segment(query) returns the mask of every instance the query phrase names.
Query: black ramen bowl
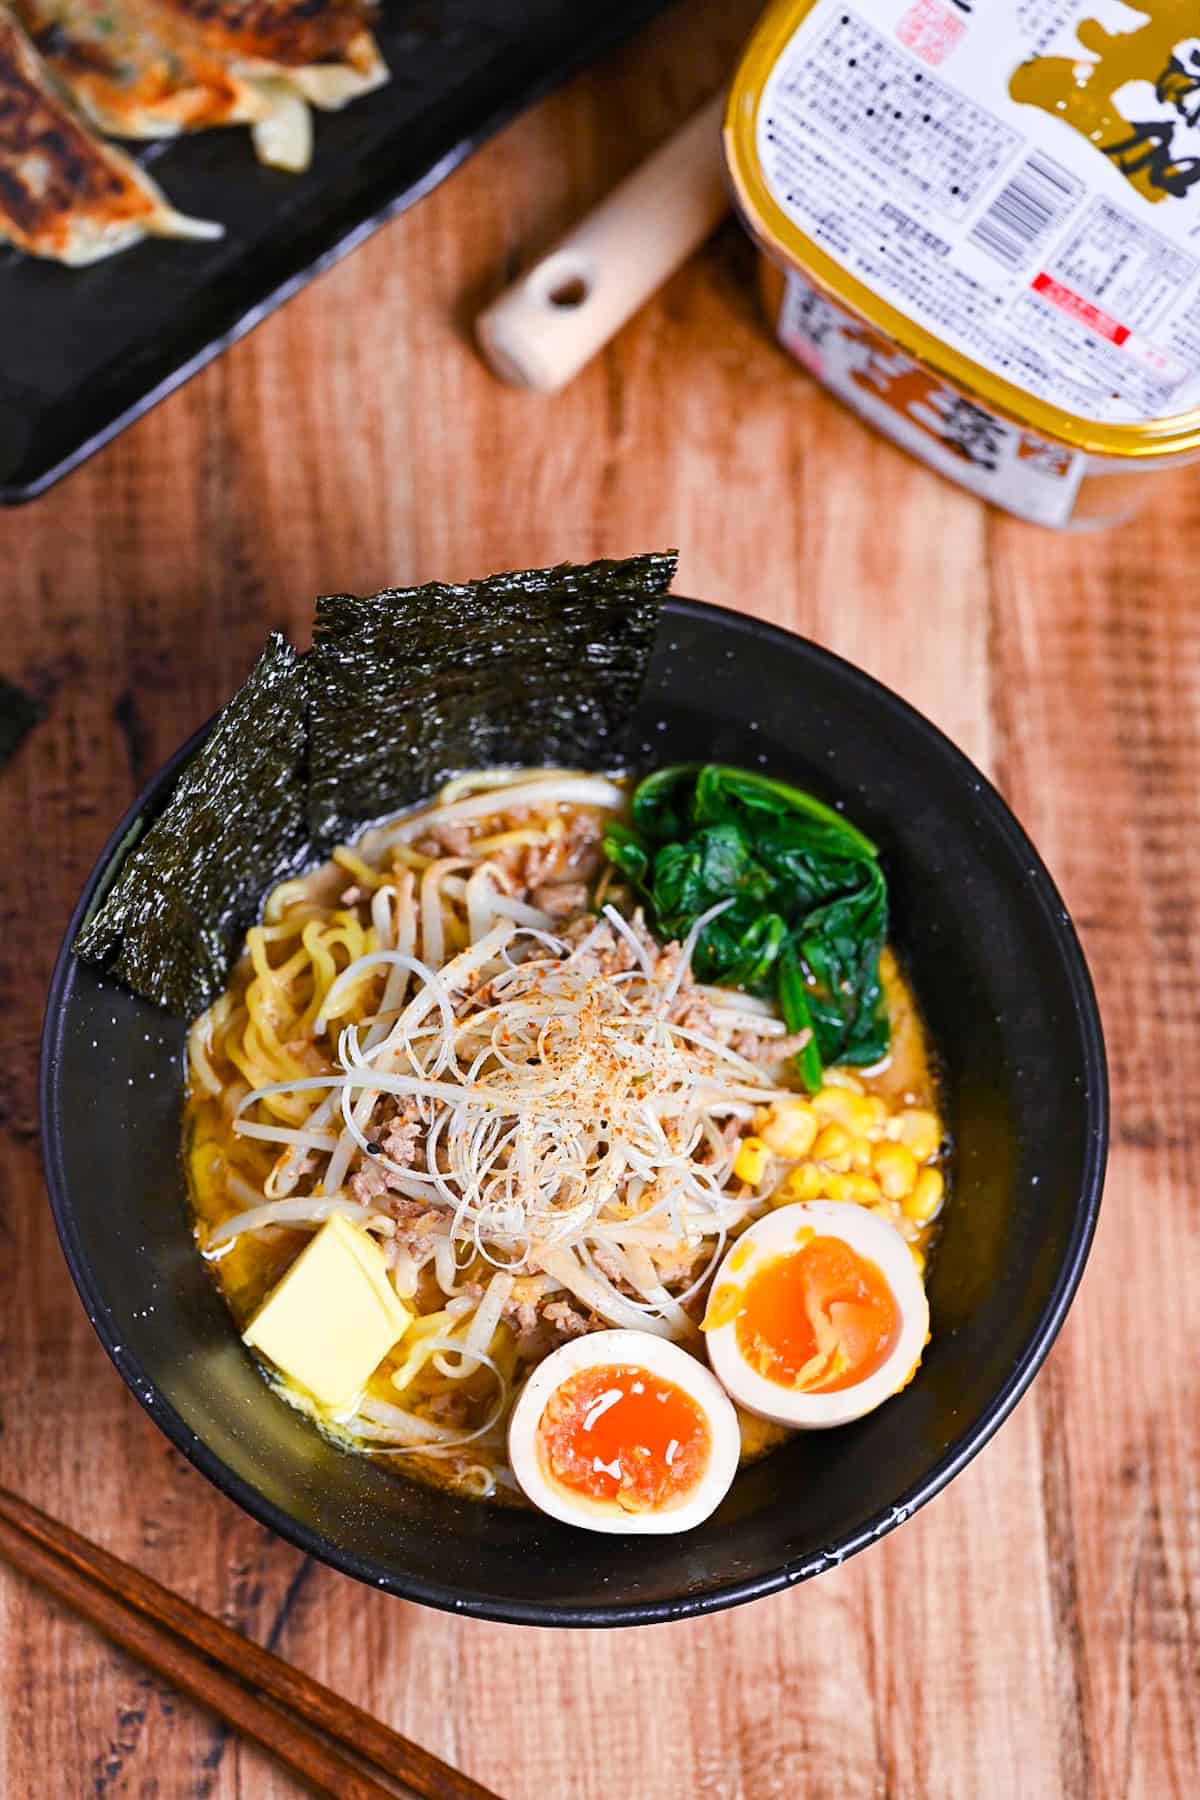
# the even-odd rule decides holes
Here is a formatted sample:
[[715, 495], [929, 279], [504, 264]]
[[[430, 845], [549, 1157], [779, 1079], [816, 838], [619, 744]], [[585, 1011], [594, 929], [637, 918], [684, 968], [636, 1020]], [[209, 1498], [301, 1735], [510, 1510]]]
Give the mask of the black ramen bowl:
[[803, 1434], [739, 1476], [724, 1504], [702, 1527], [678, 1537], [605, 1537], [561, 1525], [536, 1512], [498, 1509], [434, 1491], [330, 1446], [262, 1382], [192, 1241], [179, 1142], [185, 1027], [74, 958], [69, 944], [134, 825], [160, 809], [196, 737], [152, 781], [107, 844], [77, 908], [52, 980], [43, 1044], [42, 1104], [48, 1186], [67, 1261], [90, 1320], [124, 1379], [178, 1449], [257, 1519], [337, 1569], [414, 1601], [496, 1620], [553, 1625], [652, 1624], [767, 1595], [818, 1573], [872, 1543], [931, 1498], [982, 1448], [1028, 1387], [1059, 1329], [1081, 1276], [1098, 1212], [1106, 1151], [1107, 1093], [1101, 1027], [1088, 972], [1067, 912], [1036, 852], [997, 793], [943, 735], [882, 686], [813, 644], [727, 611], [673, 598], [666, 606], [643, 703], [639, 744], [647, 763], [709, 758], [773, 772], [839, 803], [881, 845], [894, 901], [893, 937], [909, 969], [943, 1063], [947, 1115], [956, 1147], [953, 1188], [931, 1274], [932, 1340], [918, 1376], [901, 1395], [856, 1424], [835, 1431]]

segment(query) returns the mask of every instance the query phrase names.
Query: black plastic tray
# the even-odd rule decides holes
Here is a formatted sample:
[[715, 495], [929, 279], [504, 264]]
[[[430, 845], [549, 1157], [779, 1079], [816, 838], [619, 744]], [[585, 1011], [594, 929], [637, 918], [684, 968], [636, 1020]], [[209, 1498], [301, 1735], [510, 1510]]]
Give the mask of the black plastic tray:
[[38, 496], [397, 212], [425, 195], [491, 135], [529, 104], [666, 6], [667, 0], [434, 0], [426, 5], [383, 0], [377, 36], [393, 77], [386, 86], [337, 114], [317, 115], [314, 163], [305, 175], [288, 175], [256, 164], [248, 130], [233, 128], [147, 148], [139, 156], [183, 212], [224, 222], [227, 235], [215, 243], [150, 242], [90, 268], [73, 269], [0, 250], [0, 503], [16, 504]]

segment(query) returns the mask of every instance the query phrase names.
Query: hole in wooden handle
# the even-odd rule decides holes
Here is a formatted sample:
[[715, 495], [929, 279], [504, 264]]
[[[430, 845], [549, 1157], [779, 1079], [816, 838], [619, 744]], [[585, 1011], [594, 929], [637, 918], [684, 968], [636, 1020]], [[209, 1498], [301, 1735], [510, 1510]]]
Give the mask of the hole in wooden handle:
[[531, 273], [525, 290], [540, 308], [561, 313], [573, 313], [591, 299], [596, 289], [596, 270], [588, 258], [569, 250], [553, 252]]
[[581, 305], [588, 298], [591, 291], [589, 284], [579, 275], [571, 275], [556, 282], [548, 292], [548, 299], [554, 306], [564, 309], [573, 309]]

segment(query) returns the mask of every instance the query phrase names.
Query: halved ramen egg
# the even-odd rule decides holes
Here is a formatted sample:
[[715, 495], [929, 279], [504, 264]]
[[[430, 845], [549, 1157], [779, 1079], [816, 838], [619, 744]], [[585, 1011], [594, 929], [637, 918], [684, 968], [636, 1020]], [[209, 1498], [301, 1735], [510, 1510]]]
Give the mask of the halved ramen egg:
[[907, 1243], [890, 1223], [856, 1204], [815, 1201], [780, 1207], [749, 1228], [725, 1257], [713, 1284], [703, 1325], [710, 1362], [719, 1380], [742, 1408], [778, 1423], [800, 1429], [824, 1429], [858, 1419], [902, 1388], [916, 1370], [928, 1336], [929, 1312], [925, 1290]]
[[522, 1490], [535, 1505], [556, 1519], [592, 1530], [613, 1533], [672, 1533], [690, 1529], [708, 1517], [727, 1492], [738, 1466], [740, 1441], [736, 1410], [707, 1367], [677, 1345], [645, 1331], [615, 1329], [588, 1334], [561, 1346], [533, 1370], [513, 1409], [508, 1436], [509, 1461]]

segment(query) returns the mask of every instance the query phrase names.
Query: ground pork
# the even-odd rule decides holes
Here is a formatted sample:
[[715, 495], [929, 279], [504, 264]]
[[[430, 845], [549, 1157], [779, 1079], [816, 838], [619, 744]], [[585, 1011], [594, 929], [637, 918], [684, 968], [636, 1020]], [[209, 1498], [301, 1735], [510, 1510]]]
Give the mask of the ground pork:
[[395, 1248], [405, 1250], [419, 1267], [428, 1261], [433, 1252], [433, 1235], [437, 1220], [436, 1213], [421, 1202], [387, 1192], [370, 1203], [395, 1222], [395, 1230], [391, 1241]]
[[[752, 1130], [749, 1123], [733, 1117], [726, 1120], [718, 1129], [719, 1135], [725, 1154], [732, 1153], [740, 1137]], [[721, 1159], [721, 1154], [713, 1149], [706, 1138], [696, 1150], [696, 1160], [702, 1164], [708, 1164]]]
[[517, 1358], [522, 1364], [540, 1361], [563, 1341], [599, 1327], [600, 1322], [584, 1316], [565, 1298], [547, 1299], [548, 1282], [544, 1276], [519, 1277], [501, 1315], [515, 1333]]
[[522, 849], [516, 865], [519, 876], [527, 890], [531, 891], [541, 886], [581, 880], [586, 884], [598, 871], [601, 863], [600, 842], [603, 827], [600, 821], [592, 815], [580, 814], [567, 819], [562, 835], [547, 842], [531, 844]]
[[536, 1331], [539, 1324], [539, 1312], [537, 1303], [531, 1300], [523, 1300], [513, 1308], [505, 1308], [504, 1317], [511, 1324], [518, 1339]]
[[425, 1128], [418, 1120], [407, 1121], [393, 1120], [378, 1141], [384, 1155], [401, 1168], [417, 1166], [419, 1155], [420, 1165], [425, 1165], [421, 1142]]
[[[386, 1210], [393, 1213], [398, 1202], [395, 1197], [402, 1189], [404, 1176], [368, 1158], [349, 1179], [348, 1188], [353, 1199], [363, 1205], [377, 1205], [386, 1194], [390, 1198]], [[433, 1217], [424, 1202], [405, 1199], [403, 1205], [417, 1208], [417, 1213], [424, 1217]]]
[[602, 951], [598, 958], [599, 972], [606, 976], [629, 971], [637, 967], [638, 959], [631, 946], [625, 938], [618, 938], [612, 951]]
[[468, 853], [471, 835], [465, 826], [450, 823], [437, 826], [415, 841], [414, 847], [419, 853], [435, 858], [463, 856]]
[[543, 1316], [547, 1324], [551, 1325], [562, 1337], [570, 1339], [604, 1327], [602, 1321], [581, 1315], [567, 1300], [552, 1301], [545, 1307]]
[[386, 1172], [372, 1162], [368, 1162], [358, 1171], [349, 1178], [348, 1187], [352, 1198], [361, 1205], [370, 1206], [382, 1197], [387, 1191]]
[[715, 1027], [715, 1023], [710, 1005], [705, 998], [690, 991], [686, 984], [670, 1007], [668, 1016], [671, 1022], [701, 1035], [711, 1035]]
[[422, 1398], [421, 1409], [442, 1424], [466, 1427], [470, 1424], [472, 1413], [472, 1397], [461, 1390], [460, 1383], [437, 1391]]
[[425, 1234], [431, 1231], [437, 1222], [437, 1211], [422, 1201], [389, 1192], [386, 1204], [386, 1212], [400, 1226], [407, 1228], [418, 1228]]
[[549, 883], [536, 886], [532, 891], [532, 903], [556, 920], [565, 920], [583, 911], [587, 904], [588, 893], [586, 883]]
[[573, 920], [563, 927], [557, 935], [567, 944], [570, 950], [575, 950], [595, 931], [593, 948], [598, 952], [603, 949], [612, 949], [615, 945], [615, 935], [609, 923], [598, 924], [592, 916], [588, 915]]
[[546, 1290], [547, 1284], [545, 1276], [519, 1277], [514, 1283], [512, 1291], [502, 1311], [502, 1319], [512, 1325], [518, 1336], [535, 1331], [539, 1325], [540, 1309]]
[[[682, 954], [682, 944], [677, 940], [671, 940], [653, 958], [653, 968], [656, 981], [663, 986], [668, 986], [677, 977]], [[689, 970], [684, 972], [680, 985], [685, 985], [691, 978]]]
[[592, 1260], [599, 1272], [615, 1285], [627, 1292], [632, 1291], [622, 1261], [616, 1253], [602, 1244], [594, 1244], [591, 1249]]
[[407, 1194], [396, 1192], [396, 1184], [401, 1178], [376, 1163], [365, 1163], [346, 1183], [352, 1198], [362, 1206], [370, 1206], [396, 1222], [396, 1243], [416, 1255], [430, 1248], [430, 1236], [437, 1221], [437, 1212], [424, 1201], [412, 1201]]
[[[608, 946], [599, 943], [595, 946], [599, 971], [603, 976], [626, 972], [639, 966], [639, 959], [627, 937], [612, 930]], [[642, 911], [639, 907], [628, 922], [634, 936], [644, 948], [652, 966], [660, 948], [646, 927]]]
[[601, 859], [600, 844], [603, 833], [603, 824], [599, 818], [589, 813], [581, 813], [570, 817], [562, 841], [563, 860], [570, 869], [588, 878], [598, 871]]
[[683, 1247], [677, 1250], [651, 1252], [652, 1260], [661, 1283], [668, 1288], [675, 1284], [685, 1284], [690, 1281], [696, 1264], [703, 1250], [703, 1245], [692, 1248]]
[[516, 864], [517, 876], [527, 893], [534, 891], [537, 887], [551, 880], [560, 870], [560, 846], [556, 841], [522, 846]]

